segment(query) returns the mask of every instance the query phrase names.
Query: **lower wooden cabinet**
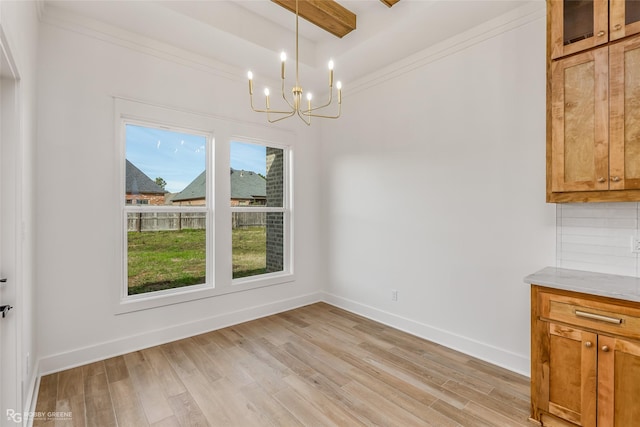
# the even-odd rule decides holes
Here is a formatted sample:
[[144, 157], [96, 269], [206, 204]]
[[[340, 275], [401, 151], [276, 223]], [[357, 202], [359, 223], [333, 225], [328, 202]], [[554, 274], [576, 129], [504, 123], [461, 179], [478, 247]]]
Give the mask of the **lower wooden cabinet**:
[[532, 290], [532, 373], [531, 378], [532, 418], [546, 426], [624, 427], [640, 425], [640, 311], [640, 304], [534, 286]]

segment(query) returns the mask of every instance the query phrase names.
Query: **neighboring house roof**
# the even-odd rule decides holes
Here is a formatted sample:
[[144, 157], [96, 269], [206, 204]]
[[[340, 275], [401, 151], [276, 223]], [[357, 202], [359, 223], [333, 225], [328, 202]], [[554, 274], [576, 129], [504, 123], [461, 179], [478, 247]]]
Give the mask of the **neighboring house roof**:
[[[262, 199], [266, 198], [266, 179], [253, 171], [238, 170], [231, 168], [231, 199]], [[202, 199], [205, 197], [206, 183], [206, 173], [202, 172], [199, 176], [192, 181], [184, 190], [176, 195], [172, 200], [174, 202], [198, 199]]]
[[128, 160], [126, 160], [126, 194], [165, 194], [167, 192]]
[[254, 199], [258, 198], [262, 199], [266, 199], [266, 179], [255, 172], [242, 170], [238, 170], [231, 168], [231, 199]]
[[194, 179], [191, 183], [180, 192], [173, 197], [171, 201], [174, 202], [201, 199], [205, 199], [206, 183], [206, 171], [204, 171]]

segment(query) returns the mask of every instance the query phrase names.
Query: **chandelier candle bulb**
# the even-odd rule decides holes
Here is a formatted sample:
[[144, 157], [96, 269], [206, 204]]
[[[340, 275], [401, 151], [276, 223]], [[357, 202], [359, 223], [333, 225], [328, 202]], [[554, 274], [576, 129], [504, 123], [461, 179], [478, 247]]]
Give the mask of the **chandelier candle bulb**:
[[283, 50], [281, 53], [281, 79], [284, 80], [285, 78], [285, 70], [286, 54]]
[[253, 93], [253, 75], [251, 71], [248, 72], [249, 86], [249, 94], [252, 95]]
[[312, 95], [311, 93], [307, 93], [308, 106], [308, 110], [310, 113], [311, 109], [311, 105]]
[[264, 92], [265, 96], [266, 104], [266, 108], [268, 109], [270, 108], [270, 104], [269, 99], [270, 92], [268, 88], [265, 88]]
[[329, 72], [329, 86], [330, 88], [333, 87], [333, 79], [334, 73], [333, 75], [334, 64], [333, 60], [330, 60], [328, 64]]
[[336, 84], [336, 86], [338, 90], [338, 104], [341, 104], [341, 93], [342, 85], [340, 81], [339, 80]]

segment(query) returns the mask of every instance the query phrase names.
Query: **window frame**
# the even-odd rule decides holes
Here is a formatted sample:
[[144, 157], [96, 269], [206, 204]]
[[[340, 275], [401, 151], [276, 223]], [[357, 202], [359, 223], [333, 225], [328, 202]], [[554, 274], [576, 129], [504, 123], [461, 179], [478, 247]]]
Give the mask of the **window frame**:
[[[270, 207], [257, 205], [249, 206], [229, 206], [231, 214], [235, 212], [271, 212], [283, 214], [283, 270], [279, 271], [238, 278], [231, 278], [231, 287], [247, 287], [254, 284], [268, 285], [273, 284], [278, 284], [294, 280], [293, 263], [293, 245], [292, 232], [293, 228], [292, 209], [292, 196], [293, 192], [292, 183], [292, 148], [289, 144], [274, 142], [269, 140], [239, 136], [235, 136], [227, 140], [230, 154], [232, 143], [243, 143], [279, 149], [283, 150], [283, 184], [282, 207]], [[234, 250], [231, 248], [232, 256]]]
[[[266, 126], [259, 124], [235, 120], [195, 111], [187, 110], [113, 95], [114, 109], [113, 123], [114, 135], [114, 169], [116, 176], [111, 207], [114, 220], [113, 226], [118, 241], [114, 248], [114, 255], [120, 270], [114, 274], [110, 291], [112, 311], [116, 316], [143, 310], [153, 309], [239, 292], [249, 291], [268, 286], [287, 284], [295, 281], [294, 260], [293, 168], [295, 131]], [[207, 237], [207, 286], [196, 285], [123, 297], [127, 284], [126, 270], [127, 258], [127, 246], [125, 204], [126, 182], [125, 178], [126, 140], [124, 121], [155, 127], [202, 135], [210, 135], [207, 148]], [[236, 282], [232, 280], [230, 182], [230, 141], [255, 143], [285, 149], [286, 200], [288, 204], [286, 235], [287, 239], [284, 251], [286, 271], [259, 275]]]
[[[119, 257], [121, 265], [114, 307], [115, 314], [120, 314], [153, 308], [209, 297], [215, 295], [215, 240], [214, 201], [214, 172], [215, 128], [208, 121], [193, 117], [188, 113], [159, 111], [157, 107], [122, 99], [115, 98], [115, 114], [118, 154], [119, 183], [117, 192], [118, 196], [119, 224], [120, 234]], [[126, 125], [140, 126], [206, 137], [205, 150], [206, 188], [205, 206], [161, 206], [126, 204]], [[205, 248], [206, 254], [205, 283], [132, 295], [128, 295], [128, 214], [139, 212], [148, 213], [159, 212], [204, 212], [206, 216], [205, 225], [206, 229]]]

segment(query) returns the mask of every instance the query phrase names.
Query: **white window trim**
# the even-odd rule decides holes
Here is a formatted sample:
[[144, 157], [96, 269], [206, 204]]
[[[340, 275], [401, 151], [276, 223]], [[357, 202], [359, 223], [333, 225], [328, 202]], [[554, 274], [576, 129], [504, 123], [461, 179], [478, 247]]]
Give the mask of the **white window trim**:
[[[114, 114], [116, 137], [118, 188], [115, 192], [118, 199], [113, 205], [120, 231], [121, 241], [117, 248], [117, 258], [121, 261], [120, 286], [112, 286], [113, 312], [117, 315], [192, 301], [265, 287], [295, 282], [294, 266], [293, 163], [293, 141], [295, 134], [291, 131], [231, 120], [203, 113], [187, 111], [126, 98], [114, 97]], [[125, 186], [125, 120], [132, 122], [210, 136], [207, 154], [207, 251], [207, 284], [123, 297], [123, 288], [126, 284], [126, 219], [125, 208], [132, 208], [125, 205], [123, 194]], [[285, 271], [232, 280], [231, 254], [231, 219], [229, 170], [230, 166], [229, 153], [230, 141], [254, 143], [285, 149], [285, 203], [286, 236], [284, 244]], [[191, 213], [196, 207], [189, 207]], [[150, 211], [148, 206], [144, 212]]]
[[293, 167], [292, 163], [293, 151], [290, 144], [285, 144], [268, 140], [248, 137], [244, 136], [233, 136], [228, 142], [229, 147], [232, 142], [245, 143], [281, 149], [283, 150], [283, 207], [250, 207], [244, 206], [230, 207], [230, 212], [274, 212], [283, 213], [283, 230], [284, 234], [283, 239], [283, 270], [279, 272], [268, 273], [247, 277], [232, 279], [232, 286], [245, 289], [250, 288], [290, 282], [295, 280], [293, 268], [293, 215], [291, 214], [293, 203], [292, 204], [293, 192], [292, 181]]

